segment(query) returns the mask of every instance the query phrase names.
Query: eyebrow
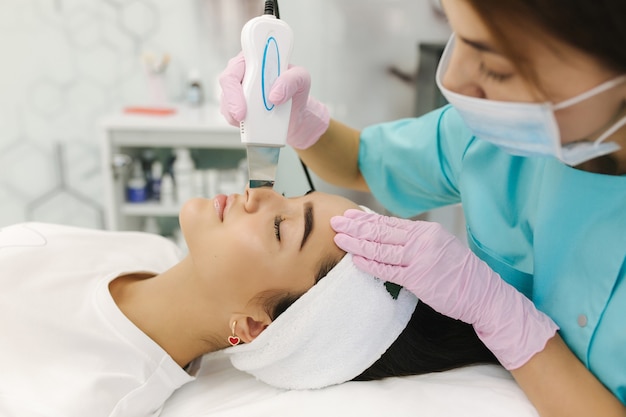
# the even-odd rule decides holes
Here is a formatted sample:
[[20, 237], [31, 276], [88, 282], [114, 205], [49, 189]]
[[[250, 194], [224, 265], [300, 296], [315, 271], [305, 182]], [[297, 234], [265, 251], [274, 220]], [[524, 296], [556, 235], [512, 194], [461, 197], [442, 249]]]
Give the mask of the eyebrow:
[[308, 238], [312, 230], [313, 226], [313, 207], [312, 203], [308, 202], [304, 204], [304, 231], [303, 238], [301, 243], [300, 250], [302, 249]]
[[480, 51], [485, 52], [489, 52], [502, 55], [500, 54], [502, 53], [498, 51], [488, 44], [480, 41], [476, 41], [461, 37], [460, 38], [463, 42]]

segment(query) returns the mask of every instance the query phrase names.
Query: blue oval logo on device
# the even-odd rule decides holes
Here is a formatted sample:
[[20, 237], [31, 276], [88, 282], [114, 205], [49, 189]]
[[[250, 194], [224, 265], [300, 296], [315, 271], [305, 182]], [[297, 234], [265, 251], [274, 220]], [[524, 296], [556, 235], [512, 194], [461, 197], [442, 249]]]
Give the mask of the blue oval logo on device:
[[272, 86], [280, 74], [280, 56], [277, 42], [274, 37], [269, 37], [266, 43], [263, 56], [262, 69], [262, 75], [261, 84], [263, 100], [265, 108], [270, 111], [274, 108], [274, 104], [271, 104], [268, 99], [269, 93]]

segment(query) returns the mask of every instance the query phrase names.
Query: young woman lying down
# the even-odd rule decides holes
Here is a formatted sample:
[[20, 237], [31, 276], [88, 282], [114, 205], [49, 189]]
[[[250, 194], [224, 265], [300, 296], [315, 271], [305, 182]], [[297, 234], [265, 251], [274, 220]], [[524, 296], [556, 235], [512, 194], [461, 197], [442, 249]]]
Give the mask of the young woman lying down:
[[226, 348], [233, 365], [270, 384], [289, 389], [320, 388], [354, 379], [363, 380], [438, 371], [480, 362], [496, 362], [494, 356], [483, 346], [470, 325], [442, 316], [400, 287], [386, 284], [356, 268], [350, 256], [336, 246], [329, 219], [350, 209], [367, 210], [342, 197], [316, 192], [297, 198], [286, 198], [269, 189], [251, 189], [240, 195], [188, 200], [181, 209], [179, 220], [189, 253], [184, 255], [166, 238], [142, 232], [113, 232], [42, 223], [22, 223], [0, 229], [0, 370], [0, 416], [158, 416], [165, 400], [178, 388], [193, 381], [199, 357]]

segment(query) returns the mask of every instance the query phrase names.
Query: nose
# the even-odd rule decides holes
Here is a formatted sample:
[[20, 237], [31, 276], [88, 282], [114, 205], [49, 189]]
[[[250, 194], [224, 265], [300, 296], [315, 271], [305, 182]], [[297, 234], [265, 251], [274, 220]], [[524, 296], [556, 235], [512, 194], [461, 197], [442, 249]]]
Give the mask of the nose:
[[480, 62], [480, 57], [466, 45], [459, 45], [459, 41], [457, 40], [452, 51], [448, 65], [442, 77], [441, 82], [445, 88], [456, 93], [468, 96], [480, 98], [486, 98], [485, 93], [480, 84], [479, 72]]
[[245, 210], [250, 213], [255, 212], [264, 207], [275, 207], [280, 201], [285, 199], [282, 196], [271, 188], [267, 187], [263, 187], [259, 188], [247, 188], [244, 195], [245, 197]]

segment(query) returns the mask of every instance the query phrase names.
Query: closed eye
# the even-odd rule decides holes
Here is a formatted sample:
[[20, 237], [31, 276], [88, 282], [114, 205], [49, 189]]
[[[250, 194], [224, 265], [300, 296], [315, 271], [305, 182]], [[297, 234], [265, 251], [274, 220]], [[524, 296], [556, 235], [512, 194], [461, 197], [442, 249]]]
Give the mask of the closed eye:
[[280, 231], [280, 225], [283, 220], [284, 222], [284, 218], [280, 216], [276, 216], [274, 220], [274, 229], [275, 235], [277, 239], [280, 243], [281, 240]]
[[497, 82], [503, 82], [513, 77], [514, 73], [501, 73], [496, 71], [490, 70], [482, 61], [479, 66], [479, 70], [481, 74], [485, 76], [487, 79], [491, 79]]

